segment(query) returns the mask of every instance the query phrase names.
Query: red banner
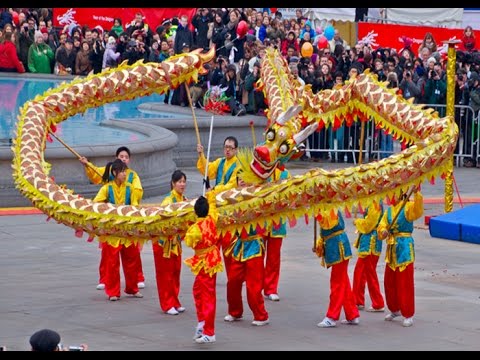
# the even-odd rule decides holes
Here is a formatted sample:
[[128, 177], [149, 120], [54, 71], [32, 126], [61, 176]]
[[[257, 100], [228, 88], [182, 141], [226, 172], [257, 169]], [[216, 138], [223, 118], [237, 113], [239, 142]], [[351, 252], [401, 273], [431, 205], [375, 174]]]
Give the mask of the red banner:
[[183, 15], [187, 15], [190, 22], [196, 12], [196, 8], [53, 8], [53, 25], [62, 28], [66, 25], [77, 24], [81, 26], [88, 25], [92, 30], [95, 26], [100, 25], [105, 30], [109, 31], [113, 26], [114, 18], [120, 18], [124, 29], [133, 21], [137, 12], [142, 13], [144, 20], [153, 31], [162, 23], [164, 19], [169, 19]]
[[[463, 36], [464, 29], [459, 29], [443, 28], [423, 26], [396, 25], [392, 24], [381, 24], [365, 22], [359, 22], [357, 35], [359, 41], [366, 40], [375, 49], [379, 47], [386, 48], [393, 48], [399, 51], [405, 47], [405, 42], [401, 39], [408, 38], [412, 43], [411, 48], [416, 56], [418, 56], [419, 46], [422, 42], [426, 32], [431, 32], [437, 45], [437, 51], [444, 46], [443, 42], [454, 39], [461, 40]], [[456, 45], [459, 50], [464, 50], [461, 43]]]

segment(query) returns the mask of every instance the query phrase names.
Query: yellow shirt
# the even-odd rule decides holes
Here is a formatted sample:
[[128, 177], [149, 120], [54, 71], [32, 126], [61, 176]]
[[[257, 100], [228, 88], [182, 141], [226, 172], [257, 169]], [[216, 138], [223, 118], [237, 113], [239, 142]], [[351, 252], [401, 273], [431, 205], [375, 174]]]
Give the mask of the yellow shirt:
[[[102, 184], [102, 177], [105, 171], [105, 166], [101, 167], [97, 167], [89, 162], [89, 165], [85, 166], [85, 171], [86, 175], [93, 184]], [[143, 188], [140, 179], [138, 175], [133, 169], [128, 168], [126, 169], [127, 181], [131, 173], [133, 173], [132, 187], [132, 191], [136, 193], [136, 197], [141, 200], [143, 196]]]
[[[232, 158], [228, 159], [225, 158], [223, 169], [223, 177], [220, 183], [215, 185], [216, 194], [226, 190], [237, 187], [237, 173], [240, 166], [235, 155]], [[219, 158], [214, 161], [209, 163], [207, 171], [209, 179], [216, 179], [219, 166], [222, 159], [223, 158]], [[197, 168], [202, 175], [205, 176], [205, 172], [206, 160], [204, 154], [201, 154], [197, 162]], [[230, 177], [228, 181], [229, 182], [225, 182], [225, 176], [228, 170], [234, 163], [238, 163], [237, 164]]]
[[[101, 202], [105, 203], [109, 202], [109, 188], [111, 185], [112, 189], [114, 198], [114, 204], [120, 205], [125, 203], [126, 201], [127, 183], [125, 182], [120, 185], [118, 185], [115, 181], [111, 181], [106, 184], [102, 186], [97, 194], [93, 200], [93, 202]], [[125, 242], [125, 237], [109, 236], [100, 236], [99, 239], [102, 242], [108, 242], [111, 246], [117, 247], [122, 241], [127, 248], [130, 244]], [[139, 202], [136, 192], [131, 190], [130, 201], [130, 205], [137, 206]]]

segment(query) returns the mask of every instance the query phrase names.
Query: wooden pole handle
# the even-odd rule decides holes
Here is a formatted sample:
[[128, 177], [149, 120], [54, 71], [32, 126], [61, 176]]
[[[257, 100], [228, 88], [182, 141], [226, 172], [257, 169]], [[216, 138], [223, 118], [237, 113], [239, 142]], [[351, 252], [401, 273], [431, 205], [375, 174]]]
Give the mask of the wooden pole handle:
[[189, 103], [192, 113], [194, 124], [195, 129], [196, 133], [197, 141], [198, 144], [201, 144], [201, 142], [199, 130], [197, 121], [196, 116], [192, 102], [192, 100], [189, 87], [187, 83], [184, 83], [186, 90], [187, 95]]

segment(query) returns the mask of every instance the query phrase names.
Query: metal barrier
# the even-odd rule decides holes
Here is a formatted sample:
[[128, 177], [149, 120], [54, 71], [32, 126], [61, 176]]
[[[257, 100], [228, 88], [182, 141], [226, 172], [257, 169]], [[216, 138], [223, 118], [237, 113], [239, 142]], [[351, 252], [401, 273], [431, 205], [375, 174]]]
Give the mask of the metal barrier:
[[[350, 127], [343, 126], [336, 130], [324, 129], [309, 136], [306, 146], [307, 152], [313, 160], [324, 160], [328, 159], [332, 162], [346, 162], [355, 164], [359, 162], [361, 131], [361, 124], [356, 122]], [[464, 105], [455, 105], [455, 121], [459, 129], [459, 137], [454, 154], [454, 166], [462, 166], [465, 159], [473, 159], [475, 164], [476, 159], [480, 159], [480, 146], [478, 146], [480, 135], [480, 129], [478, 122], [480, 111], [475, 115], [472, 107]], [[365, 123], [364, 130], [364, 142], [362, 148], [362, 162], [367, 162], [384, 158], [401, 151], [404, 146], [398, 141], [393, 139], [392, 136], [377, 128], [372, 120]], [[425, 108], [432, 108], [440, 114], [445, 114], [447, 105], [431, 104], [426, 104]]]

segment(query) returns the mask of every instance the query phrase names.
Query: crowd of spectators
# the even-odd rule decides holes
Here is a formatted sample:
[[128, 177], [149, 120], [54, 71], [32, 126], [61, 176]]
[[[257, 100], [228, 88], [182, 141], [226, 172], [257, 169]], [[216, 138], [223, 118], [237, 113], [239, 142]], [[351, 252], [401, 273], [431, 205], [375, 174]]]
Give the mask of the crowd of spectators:
[[[227, 88], [232, 115], [263, 114], [266, 106], [262, 93], [255, 89], [254, 84], [259, 77], [261, 60], [269, 46], [276, 48], [287, 61], [292, 71], [302, 83], [311, 84], [314, 93], [334, 86], [347, 80], [352, 68], [361, 73], [367, 69], [378, 75], [378, 80], [387, 81], [407, 99], [412, 98], [414, 103], [435, 104], [446, 104], [446, 55], [440, 52], [432, 33], [426, 33], [417, 53], [406, 43], [404, 49], [374, 48], [367, 43], [348, 44], [337, 29], [327, 44], [320, 46], [319, 40], [323, 30], [315, 27], [298, 9], [295, 17], [285, 18], [280, 12], [258, 11], [253, 8], [198, 8], [191, 21], [185, 16], [166, 19], [155, 30], [147, 24], [139, 12], [128, 26], [123, 25], [121, 19], [116, 19], [111, 29], [83, 26], [69, 26], [59, 29], [52, 26], [52, 9], [5, 9], [0, 13], [0, 71], [85, 75], [116, 66], [125, 61], [132, 65], [137, 61], [161, 62], [173, 55], [200, 48], [206, 51], [214, 45], [216, 49], [216, 58], [207, 75], [200, 77], [198, 84], [192, 84], [195, 106], [202, 107], [203, 95], [209, 86], [220, 85]], [[469, 26], [464, 29], [464, 35], [457, 54], [456, 75], [456, 103], [471, 106], [476, 114], [480, 108], [479, 74], [480, 54], [477, 50], [474, 30]], [[184, 86], [166, 94], [165, 102], [173, 105], [188, 106], [188, 99]], [[236, 32], [242, 19], [248, 26], [247, 35], [240, 37]], [[302, 49], [305, 42], [310, 42], [314, 50], [311, 56], [302, 56]], [[476, 166], [476, 159], [467, 159], [465, 166]], [[18, 14], [17, 22], [13, 21], [12, 14], [15, 10]], [[444, 109], [440, 108], [441, 116]]]

